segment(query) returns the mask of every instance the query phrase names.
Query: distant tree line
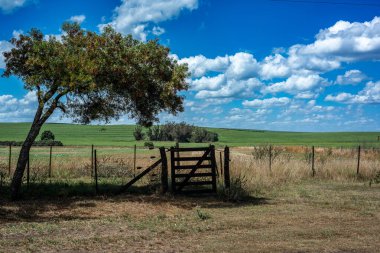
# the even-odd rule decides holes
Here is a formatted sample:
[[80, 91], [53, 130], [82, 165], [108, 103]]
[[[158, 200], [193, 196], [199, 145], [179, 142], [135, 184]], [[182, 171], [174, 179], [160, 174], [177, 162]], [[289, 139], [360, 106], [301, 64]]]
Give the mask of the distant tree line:
[[218, 141], [218, 134], [207, 130], [203, 128], [190, 125], [184, 122], [178, 123], [173, 122], [169, 122], [163, 125], [157, 125], [149, 128], [145, 134], [142, 127], [138, 125], [134, 130], [134, 134], [135, 140], [144, 140], [146, 136], [149, 141], [169, 141], [188, 142], [203, 143], [210, 142], [214, 142]]

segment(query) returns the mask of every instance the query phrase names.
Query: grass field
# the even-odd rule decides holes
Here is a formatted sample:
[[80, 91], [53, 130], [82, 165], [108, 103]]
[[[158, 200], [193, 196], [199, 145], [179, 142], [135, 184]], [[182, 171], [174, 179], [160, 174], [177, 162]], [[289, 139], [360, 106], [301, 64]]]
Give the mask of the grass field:
[[343, 182], [310, 180], [275, 187], [261, 194], [237, 203], [225, 202], [213, 197], [199, 198], [147, 195], [127, 195], [116, 197], [108, 196], [64, 198], [43, 198], [13, 202], [4, 202], [0, 197], [0, 251], [5, 252], [190, 252], [377, 252], [380, 247], [380, 185], [370, 185], [363, 182]]
[[[217, 145], [242, 146], [251, 146], [264, 144], [283, 145], [310, 145], [332, 147], [351, 147], [359, 145], [370, 147], [380, 147], [380, 143], [377, 138], [380, 136], [380, 132], [345, 132], [319, 133], [297, 132], [281, 132], [269, 131], [247, 130], [211, 128], [209, 129], [219, 134], [220, 141], [216, 143]], [[132, 146], [135, 144], [142, 146], [144, 142], [136, 142], [133, 137], [134, 125], [109, 125], [105, 126], [91, 125], [55, 124], [45, 124], [42, 130], [52, 130], [58, 140], [62, 141], [64, 145], [89, 145], [94, 144], [98, 146]], [[22, 141], [25, 137], [30, 125], [29, 123], [0, 123], [0, 141]], [[163, 145], [170, 146], [175, 143], [164, 143], [154, 143], [158, 146]], [[189, 146], [199, 146], [199, 144], [182, 144]]]

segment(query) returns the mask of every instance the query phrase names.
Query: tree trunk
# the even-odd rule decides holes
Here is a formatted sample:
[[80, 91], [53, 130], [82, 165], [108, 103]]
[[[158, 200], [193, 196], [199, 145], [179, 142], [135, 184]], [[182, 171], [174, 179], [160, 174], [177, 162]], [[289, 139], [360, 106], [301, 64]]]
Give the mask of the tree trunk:
[[30, 148], [31, 148], [35, 140], [39, 133], [43, 123], [41, 120], [41, 116], [43, 111], [43, 106], [39, 105], [36, 112], [32, 125], [26, 138], [21, 148], [18, 160], [16, 169], [13, 176], [11, 184], [11, 199], [14, 200], [18, 199], [21, 187], [23, 175], [25, 170], [26, 165], [28, 161]]

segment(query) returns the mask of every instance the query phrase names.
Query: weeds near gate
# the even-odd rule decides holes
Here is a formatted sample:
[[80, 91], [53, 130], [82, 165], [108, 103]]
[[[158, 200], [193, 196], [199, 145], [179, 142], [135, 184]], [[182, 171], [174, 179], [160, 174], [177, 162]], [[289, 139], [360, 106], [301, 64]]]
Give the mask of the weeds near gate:
[[203, 221], [204, 220], [210, 219], [211, 217], [212, 216], [208, 213], [203, 211], [199, 208], [197, 208], [196, 211], [197, 217], [201, 220]]

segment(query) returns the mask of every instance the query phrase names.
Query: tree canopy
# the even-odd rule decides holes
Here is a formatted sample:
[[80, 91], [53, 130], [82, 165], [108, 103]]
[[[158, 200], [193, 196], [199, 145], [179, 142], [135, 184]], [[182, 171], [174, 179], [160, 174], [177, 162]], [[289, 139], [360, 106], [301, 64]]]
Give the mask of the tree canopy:
[[14, 47], [11, 51], [4, 53], [6, 68], [3, 76], [7, 77], [13, 75], [20, 77], [24, 83], [27, 90], [36, 91], [39, 104], [43, 109], [40, 119], [43, 124], [57, 107], [78, 123], [88, 123], [94, 120], [102, 120], [107, 122], [126, 113], [132, 118], [137, 119], [138, 123], [147, 126], [157, 119], [157, 114], [163, 111], [174, 114], [183, 110], [183, 97], [177, 93], [188, 88], [185, 80], [188, 74], [186, 65], [181, 65], [169, 56], [169, 49], [159, 44], [157, 40], [152, 40], [145, 43], [134, 39], [131, 35], [125, 36], [117, 32], [110, 27], [106, 27], [101, 34], [83, 30], [77, 23], [66, 23], [62, 25], [63, 35], [59, 38], [52, 36], [44, 36], [40, 30], [33, 29], [27, 34], [11, 40]]

